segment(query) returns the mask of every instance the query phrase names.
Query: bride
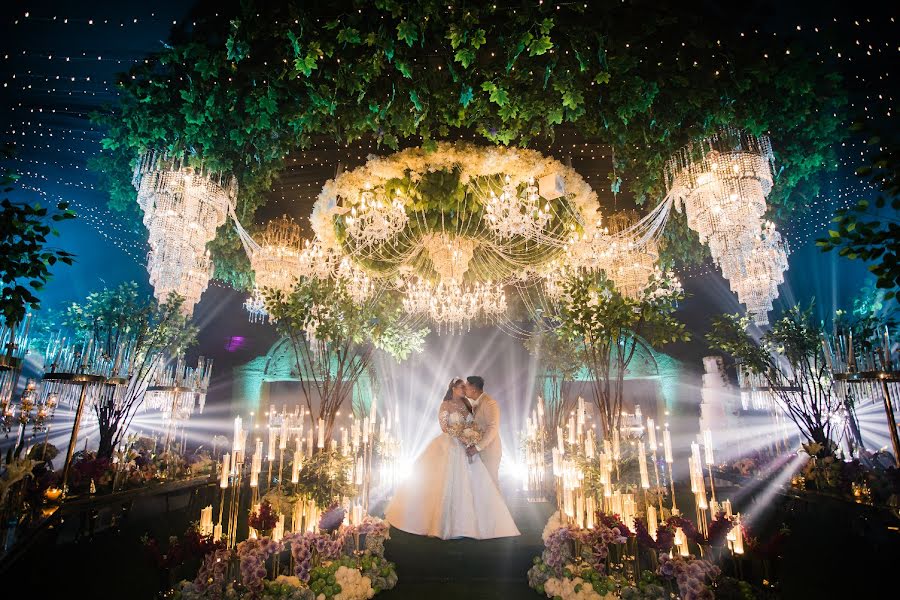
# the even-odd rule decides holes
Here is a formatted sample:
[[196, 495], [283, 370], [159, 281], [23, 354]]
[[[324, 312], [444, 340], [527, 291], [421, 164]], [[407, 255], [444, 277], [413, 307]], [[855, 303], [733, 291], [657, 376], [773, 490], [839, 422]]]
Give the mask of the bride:
[[487, 539], [520, 535], [499, 489], [479, 456], [475, 456], [470, 463], [465, 446], [448, 432], [453, 427], [473, 420], [472, 409], [463, 392], [464, 381], [456, 377], [450, 384], [439, 409], [439, 421], [443, 433], [434, 439], [416, 461], [412, 474], [398, 489], [385, 512], [386, 519], [396, 528], [410, 533], [447, 539], [464, 537], [478, 539]]

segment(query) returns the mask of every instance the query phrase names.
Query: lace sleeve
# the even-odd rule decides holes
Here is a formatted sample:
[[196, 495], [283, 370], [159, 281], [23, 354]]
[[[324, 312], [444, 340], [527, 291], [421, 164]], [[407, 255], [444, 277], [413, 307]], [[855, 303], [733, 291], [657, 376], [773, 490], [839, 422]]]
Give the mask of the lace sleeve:
[[452, 412], [452, 406], [447, 402], [442, 402], [439, 411], [439, 422], [442, 432], [446, 433], [448, 431], [450, 422], [450, 416]]

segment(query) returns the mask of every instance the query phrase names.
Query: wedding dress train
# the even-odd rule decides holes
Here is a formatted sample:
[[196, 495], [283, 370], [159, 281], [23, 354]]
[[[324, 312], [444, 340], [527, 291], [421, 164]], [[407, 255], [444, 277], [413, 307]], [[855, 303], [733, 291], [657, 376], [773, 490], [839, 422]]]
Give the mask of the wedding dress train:
[[416, 461], [411, 475], [400, 485], [384, 513], [391, 526], [410, 533], [447, 539], [463, 537], [478, 539], [487, 539], [520, 535], [501, 493], [478, 454], [470, 464], [463, 444], [446, 432], [450, 426], [471, 419], [466, 407], [458, 401], [442, 402], [439, 418], [443, 432], [432, 441]]

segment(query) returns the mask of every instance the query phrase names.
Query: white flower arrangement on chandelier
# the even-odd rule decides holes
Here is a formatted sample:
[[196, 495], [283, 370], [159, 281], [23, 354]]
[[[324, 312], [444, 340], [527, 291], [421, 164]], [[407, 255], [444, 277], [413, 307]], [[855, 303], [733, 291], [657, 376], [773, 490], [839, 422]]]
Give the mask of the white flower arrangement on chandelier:
[[532, 184], [547, 175], [557, 174], [562, 178], [567, 202], [583, 226], [591, 227], [596, 221], [600, 209], [596, 193], [577, 172], [556, 160], [531, 149], [496, 147], [482, 147], [464, 143], [438, 142], [432, 152], [422, 148], [412, 148], [384, 157], [370, 155], [366, 164], [356, 169], [343, 172], [334, 179], [327, 181], [317, 199], [310, 220], [317, 239], [326, 247], [335, 247], [339, 244], [334, 227], [334, 216], [347, 213], [352, 209], [341, 205], [341, 201], [357, 202], [363, 194], [382, 185], [389, 180], [409, 177], [412, 182], [420, 181], [425, 173], [458, 170], [461, 185], [466, 185], [477, 177], [505, 176], [510, 186], [518, 187]]

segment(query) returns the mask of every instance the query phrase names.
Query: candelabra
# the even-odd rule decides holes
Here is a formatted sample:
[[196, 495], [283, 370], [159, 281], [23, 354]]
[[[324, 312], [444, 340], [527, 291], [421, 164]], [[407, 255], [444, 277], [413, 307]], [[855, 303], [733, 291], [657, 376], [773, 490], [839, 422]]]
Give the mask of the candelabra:
[[893, 402], [900, 392], [900, 366], [892, 350], [889, 329], [885, 326], [883, 332], [877, 331], [867, 340], [854, 339], [852, 332], [822, 338], [822, 344], [826, 362], [834, 380], [835, 392], [845, 398], [845, 406], [854, 406], [864, 399], [874, 403], [880, 399], [885, 411], [895, 464], [900, 469], [900, 437], [895, 416]]
[[[25, 353], [28, 345], [31, 316], [28, 312], [24, 322], [0, 325], [0, 425], [6, 434], [10, 433], [16, 420], [16, 410], [13, 400], [17, 390]], [[17, 453], [21, 449], [23, 426], [17, 439], [16, 448]], [[26, 405], [27, 397], [23, 393], [22, 400], [22, 408]]]
[[[167, 423], [164, 446], [164, 452], [169, 453], [172, 439], [177, 439], [177, 425], [191, 416], [196, 408], [202, 414], [211, 377], [212, 361], [199, 356], [196, 368], [187, 366], [184, 355], [178, 355], [168, 366], [154, 370], [145, 393], [144, 404], [147, 408], [159, 410]], [[185, 450], [185, 433], [183, 428], [181, 450]]]
[[525, 479], [523, 483], [529, 502], [542, 502], [546, 501], [545, 495], [547, 491], [546, 486], [547, 481], [546, 444], [547, 431], [544, 423], [545, 414], [543, 398], [538, 397], [536, 408], [532, 411], [532, 415], [527, 419], [525, 434], [525, 462], [526, 466]]
[[[562, 518], [571, 525], [581, 528], [594, 528], [596, 510], [616, 515], [633, 531], [637, 516], [645, 517], [648, 534], [655, 539], [659, 525], [666, 513], [663, 504], [664, 488], [659, 472], [657, 427], [654, 419], [646, 419], [646, 427], [638, 405], [633, 414], [622, 413], [619, 429], [612, 431], [608, 439], [595, 440], [593, 428], [585, 427], [587, 414], [584, 400], [579, 398], [577, 406], [564, 424], [557, 425], [557, 445], [552, 448], [552, 476], [555, 483], [557, 505]], [[690, 457], [688, 461], [699, 529], [706, 534], [711, 519], [717, 518], [721, 508], [716, 499], [712, 467], [713, 462], [712, 433], [708, 431], [703, 434], [704, 457], [700, 456], [700, 444], [692, 444]], [[526, 487], [539, 481], [542, 468], [539, 458], [529, 456], [540, 435], [535, 430], [543, 425], [536, 409], [527, 420], [525, 434], [528, 469]], [[671, 502], [668, 512], [675, 516], [681, 514], [675, 499], [674, 460], [671, 434], [667, 424], [662, 431], [663, 460], [668, 468]], [[627, 492], [622, 488], [632, 485], [619, 470], [619, 462], [631, 462], [624, 447], [630, 447], [637, 464], [638, 482]], [[675, 548], [683, 554], [688, 554], [688, 542], [683, 531], [676, 531]], [[702, 457], [709, 471], [709, 487], [712, 492], [712, 502], [707, 496]], [[648, 458], [652, 464], [656, 485], [653, 489]]]

